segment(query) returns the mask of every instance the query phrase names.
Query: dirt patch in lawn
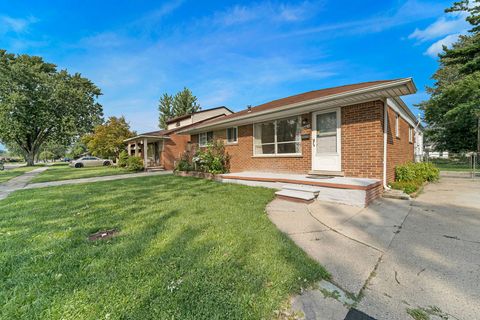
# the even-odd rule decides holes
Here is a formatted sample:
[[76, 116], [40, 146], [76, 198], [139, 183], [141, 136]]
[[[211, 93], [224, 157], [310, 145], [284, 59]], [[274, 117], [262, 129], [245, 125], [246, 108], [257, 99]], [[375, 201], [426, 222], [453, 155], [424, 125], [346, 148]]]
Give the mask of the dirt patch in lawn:
[[110, 229], [108, 230], [102, 230], [92, 234], [88, 237], [88, 240], [92, 241], [103, 240], [111, 238], [115, 236], [119, 231], [115, 229]]

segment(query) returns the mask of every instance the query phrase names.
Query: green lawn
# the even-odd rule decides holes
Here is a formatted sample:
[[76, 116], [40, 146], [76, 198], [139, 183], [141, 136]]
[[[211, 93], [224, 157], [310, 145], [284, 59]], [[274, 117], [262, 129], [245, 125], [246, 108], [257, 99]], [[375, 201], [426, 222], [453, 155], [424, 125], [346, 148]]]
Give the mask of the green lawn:
[[63, 165], [56, 165], [51, 167], [37, 176], [31, 181], [32, 183], [39, 182], [44, 182], [62, 180], [84, 178], [113, 175], [119, 174], [132, 173], [132, 172], [125, 169], [112, 166], [73, 168]]
[[467, 164], [463, 164], [459, 165], [455, 164], [436, 164], [437, 168], [441, 171], [448, 171], [471, 172], [472, 170], [471, 166]]
[[32, 170], [36, 168], [34, 167], [20, 167], [18, 168], [0, 171], [0, 183], [6, 182], [7, 181], [13, 178], [21, 175], [24, 174], [24, 173]]
[[[167, 175], [39, 189], [17, 191], [0, 203], [0, 319], [251, 319], [272, 318], [275, 311], [285, 305], [291, 295], [327, 275], [326, 271], [311, 259], [273, 225], [264, 212], [266, 204], [274, 198], [273, 190]], [[119, 230], [118, 237], [92, 242], [86, 239], [90, 233], [111, 228]]]

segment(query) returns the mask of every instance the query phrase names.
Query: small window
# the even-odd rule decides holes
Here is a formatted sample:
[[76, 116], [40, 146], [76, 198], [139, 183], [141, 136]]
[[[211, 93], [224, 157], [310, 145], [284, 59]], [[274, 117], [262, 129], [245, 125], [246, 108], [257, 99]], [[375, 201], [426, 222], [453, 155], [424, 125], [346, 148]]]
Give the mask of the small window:
[[237, 127], [226, 128], [227, 143], [230, 144], [237, 143], [238, 141], [238, 131]]
[[399, 116], [397, 113], [395, 116], [395, 133], [397, 138], [401, 137], [400, 136], [399, 121]]
[[200, 133], [199, 136], [199, 146], [202, 147], [206, 147], [208, 143], [212, 142], [213, 140], [213, 132], [206, 132], [204, 133]]
[[412, 127], [409, 127], [409, 142], [412, 143], [413, 143], [413, 131], [414, 131]]
[[176, 127], [180, 127], [181, 123], [182, 122], [178, 121], [176, 123]]

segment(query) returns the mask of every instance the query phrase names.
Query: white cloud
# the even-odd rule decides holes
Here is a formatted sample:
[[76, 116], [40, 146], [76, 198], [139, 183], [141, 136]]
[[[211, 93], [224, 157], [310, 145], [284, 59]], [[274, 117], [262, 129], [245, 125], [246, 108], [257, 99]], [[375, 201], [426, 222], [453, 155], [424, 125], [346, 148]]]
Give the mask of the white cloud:
[[21, 33], [26, 31], [30, 24], [37, 22], [37, 19], [33, 17], [23, 18], [15, 18], [8, 16], [0, 16], [0, 34], [3, 34], [9, 32]]
[[466, 33], [470, 25], [465, 21], [466, 14], [462, 13], [460, 14], [445, 16], [441, 17], [431, 24], [424, 29], [420, 29], [416, 28], [414, 32], [409, 35], [408, 39], [414, 39], [418, 40], [422, 42], [435, 39], [449, 35], [457, 33]]
[[118, 34], [114, 32], [102, 32], [104, 33], [99, 33], [95, 35], [84, 38], [79, 42], [81, 46], [87, 46], [100, 47], [111, 48], [120, 46], [125, 44], [127, 40]]
[[443, 50], [443, 46], [445, 46], [449, 47], [458, 40], [458, 37], [462, 34], [456, 33], [458, 34], [452, 34], [445, 37], [437, 41], [431, 45], [430, 46], [425, 53], [425, 54], [430, 56], [437, 59], [439, 52], [440, 54]]
[[229, 26], [241, 24], [254, 21], [261, 21], [293, 22], [305, 20], [311, 17], [323, 5], [319, 2], [313, 2], [305, 1], [297, 5], [283, 4], [275, 4], [268, 2], [266, 2], [249, 6], [243, 6], [237, 5], [225, 11], [215, 13], [213, 21], [218, 24], [225, 26]]
[[379, 32], [395, 27], [438, 16], [444, 9], [441, 4], [429, 2], [421, 2], [414, 0], [408, 0], [401, 6], [395, 9], [367, 18], [363, 19], [339, 22], [335, 24], [322, 25], [295, 31], [283, 34], [279, 38], [293, 37], [312, 34], [326, 34], [338, 36], [348, 34], [363, 34]]

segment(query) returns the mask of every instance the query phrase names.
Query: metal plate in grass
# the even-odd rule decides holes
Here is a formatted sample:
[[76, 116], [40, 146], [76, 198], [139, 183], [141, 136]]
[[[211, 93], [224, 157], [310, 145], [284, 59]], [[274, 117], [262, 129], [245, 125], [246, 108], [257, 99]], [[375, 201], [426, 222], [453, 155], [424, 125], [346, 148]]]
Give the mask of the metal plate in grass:
[[111, 238], [118, 234], [118, 230], [114, 229], [108, 229], [110, 230], [105, 230], [99, 231], [90, 235], [88, 238], [88, 240], [92, 241], [103, 240]]

